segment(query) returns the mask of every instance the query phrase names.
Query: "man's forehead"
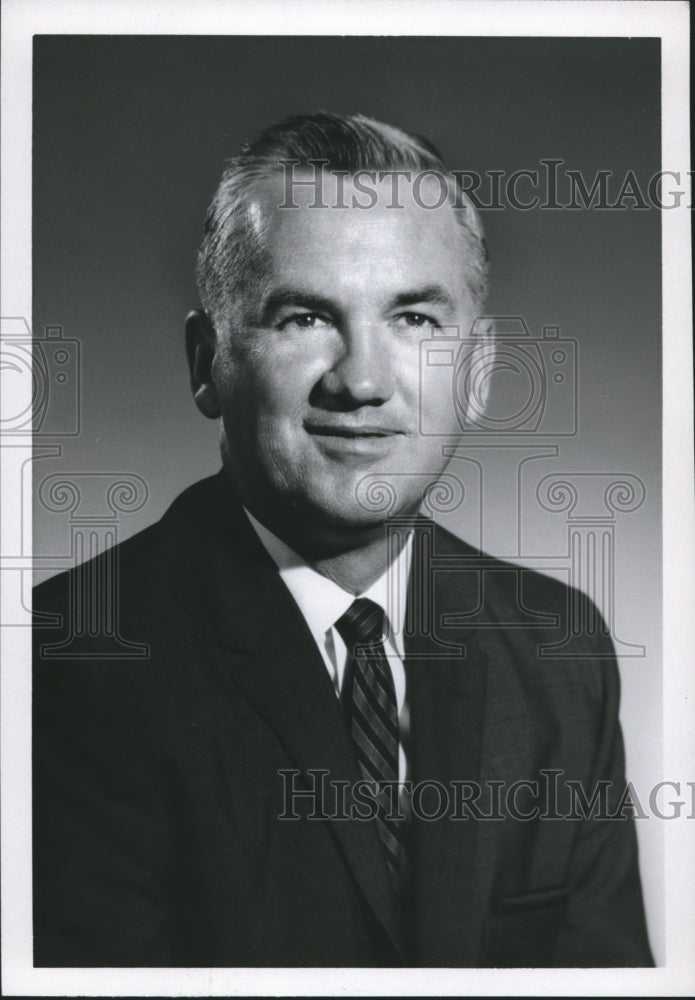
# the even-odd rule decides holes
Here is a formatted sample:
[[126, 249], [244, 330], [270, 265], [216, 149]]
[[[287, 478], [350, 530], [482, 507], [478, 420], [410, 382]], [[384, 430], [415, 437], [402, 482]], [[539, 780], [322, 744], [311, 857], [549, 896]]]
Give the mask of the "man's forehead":
[[[458, 302], [460, 308], [469, 307], [469, 295], [464, 278], [465, 265], [454, 209], [448, 203], [441, 212], [401, 199], [402, 208], [390, 207], [393, 203], [388, 180], [375, 178], [375, 194], [369, 199], [359, 187], [360, 178], [325, 173], [329, 180], [316, 200], [314, 188], [296, 187], [294, 205], [289, 203], [283, 176], [259, 179], [247, 204], [247, 218], [260, 242], [257, 277], [261, 283], [254, 298], [254, 311], [271, 293], [289, 288], [354, 305], [356, 296], [365, 303], [385, 304], [424, 288], [440, 288], [440, 302]], [[369, 207], [355, 207], [349, 202], [352, 194], [360, 194], [360, 202], [369, 203]], [[330, 195], [341, 195], [347, 207], [340, 208], [330, 201]], [[314, 178], [314, 171], [306, 171], [303, 179]], [[429, 301], [416, 294], [417, 301]]]
[[307, 268], [327, 276], [347, 270], [352, 272], [355, 279], [369, 271], [370, 280], [407, 273], [420, 282], [429, 283], [446, 280], [458, 283], [461, 273], [461, 249], [452, 209], [446, 216], [411, 205], [400, 209], [389, 209], [387, 200], [369, 208], [320, 206], [305, 201], [297, 207], [283, 207], [273, 203], [273, 193], [269, 204], [267, 198], [259, 202], [258, 213], [262, 221], [263, 242], [268, 264], [274, 271], [301, 271]]
[[367, 218], [376, 215], [386, 218], [394, 214], [404, 214], [430, 221], [446, 219], [447, 224], [454, 221], [454, 210], [451, 203], [451, 193], [445, 175], [432, 171], [421, 172], [408, 170], [360, 170], [353, 172], [328, 169], [316, 169], [310, 166], [292, 166], [277, 170], [255, 183], [251, 204], [251, 212], [269, 221], [272, 217], [309, 210], [313, 213], [320, 213], [323, 219], [337, 218], [347, 213]]

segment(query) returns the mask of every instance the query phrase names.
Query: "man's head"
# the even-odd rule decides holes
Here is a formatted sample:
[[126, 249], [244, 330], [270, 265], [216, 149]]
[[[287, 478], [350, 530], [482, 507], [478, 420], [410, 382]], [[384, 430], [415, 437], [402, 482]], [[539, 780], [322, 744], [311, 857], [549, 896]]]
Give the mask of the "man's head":
[[361, 116], [341, 117], [323, 114], [294, 118], [265, 132], [227, 167], [208, 214], [196, 272], [205, 313], [191, 314], [188, 325], [188, 348], [194, 392], [200, 410], [212, 419], [221, 416], [223, 457], [244, 503], [270, 527], [287, 518], [310, 524], [319, 534], [370, 530], [381, 520], [360, 501], [359, 484], [379, 473], [399, 495], [393, 513], [412, 513], [418, 506], [426, 476], [435, 481], [447, 462], [441, 449], [447, 438], [420, 434], [421, 421], [455, 438], [460, 426], [451, 398], [421, 390], [420, 344], [445, 329], [466, 335], [483, 306], [487, 283], [487, 259], [479, 217], [432, 146], [424, 140]]
[[[293, 163], [292, 171], [299, 175], [301, 168], [323, 162], [327, 171], [345, 172], [349, 175], [364, 171], [386, 174], [405, 170], [414, 176], [431, 170], [447, 182], [460, 237], [462, 277], [469, 287], [478, 312], [482, 311], [487, 292], [487, 255], [480, 218], [472, 203], [449, 174], [438, 150], [426, 139], [361, 115], [342, 116], [321, 112], [316, 114], [297, 116], [267, 128], [237, 156], [228, 161], [208, 211], [196, 269], [196, 276], [203, 306], [213, 321], [221, 319], [230, 303], [248, 283], [259, 279], [258, 268], [262, 269], [263, 227], [255, 209], [255, 195], [267, 179], [277, 176], [287, 177], [290, 169], [285, 163]], [[397, 191], [403, 184], [403, 180], [391, 180]]]

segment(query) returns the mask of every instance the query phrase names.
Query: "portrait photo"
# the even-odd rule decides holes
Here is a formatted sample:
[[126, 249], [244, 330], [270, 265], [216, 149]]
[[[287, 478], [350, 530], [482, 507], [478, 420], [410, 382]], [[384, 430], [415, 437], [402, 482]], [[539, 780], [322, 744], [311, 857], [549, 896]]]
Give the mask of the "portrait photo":
[[12, 664], [3, 702], [18, 705], [11, 804], [28, 837], [5, 897], [18, 917], [3, 945], [23, 992], [140, 995], [264, 992], [398, 991], [412, 974], [419, 993], [514, 992], [519, 984], [556, 993], [678, 990], [688, 971], [668, 928], [690, 912], [674, 886], [695, 813], [695, 777], [685, 750], [688, 673], [681, 654], [689, 617], [671, 557], [687, 562], [693, 529], [682, 525], [691, 483], [687, 407], [690, 179], [682, 139], [686, 119], [671, 106], [682, 88], [679, 4], [431, 4], [387, 16], [389, 5], [345, 4], [345, 24], [302, 3], [222, 14], [205, 3], [198, 27], [180, 4], [154, 4], [140, 22], [40, 19], [23, 40], [30, 175], [3, 214], [25, 225], [14, 285], [31, 292], [2, 298], [3, 418], [3, 662]]

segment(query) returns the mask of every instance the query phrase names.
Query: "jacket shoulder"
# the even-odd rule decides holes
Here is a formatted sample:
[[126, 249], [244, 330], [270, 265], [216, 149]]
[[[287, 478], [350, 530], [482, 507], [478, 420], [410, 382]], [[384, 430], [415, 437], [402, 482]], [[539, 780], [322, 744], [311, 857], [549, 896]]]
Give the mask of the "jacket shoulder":
[[608, 690], [615, 701], [619, 695], [619, 678], [610, 628], [591, 597], [562, 581], [523, 564], [501, 559], [480, 551], [443, 529], [437, 528], [435, 550], [443, 566], [450, 562], [452, 569], [443, 571], [443, 579], [434, 592], [442, 594], [441, 605], [447, 611], [446, 620], [468, 630], [462, 638], [486, 646], [498, 659], [513, 663], [515, 672], [549, 688], [570, 686], [589, 694], [592, 700], [603, 701]]
[[[478, 549], [438, 524], [434, 530], [435, 554], [457, 559], [456, 566], [462, 565], [462, 570], [476, 574], [486, 582], [485, 595], [487, 599], [504, 604], [516, 604], [519, 596], [517, 588], [521, 588], [524, 597], [531, 600], [541, 608], [558, 611], [567, 607], [573, 595], [579, 593], [566, 583], [524, 564], [498, 557]], [[470, 565], [466, 571], [466, 560]]]
[[190, 486], [174, 500], [160, 519], [132, 536], [91, 558], [38, 584], [33, 590], [33, 606], [35, 623], [40, 625], [44, 616], [62, 612], [78, 591], [96, 597], [97, 591], [117, 587], [119, 598], [143, 608], [151, 604], [161, 604], [177, 586], [192, 550], [196, 547], [195, 533], [216, 493], [214, 476]]

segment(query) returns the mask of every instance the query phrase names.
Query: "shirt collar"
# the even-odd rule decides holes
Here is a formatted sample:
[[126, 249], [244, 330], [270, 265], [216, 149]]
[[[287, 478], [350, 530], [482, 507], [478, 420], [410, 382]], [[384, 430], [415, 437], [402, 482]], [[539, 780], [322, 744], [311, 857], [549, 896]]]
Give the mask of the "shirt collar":
[[281, 577], [298, 606], [317, 644], [322, 648], [328, 631], [347, 610], [357, 597], [366, 597], [377, 603], [384, 611], [391, 625], [391, 640], [398, 655], [404, 659], [403, 632], [407, 594], [407, 586], [412, 550], [412, 531], [408, 536], [405, 544], [391, 566], [360, 595], [353, 595], [328, 578], [320, 574], [284, 542], [271, 532], [244, 507], [246, 515], [264, 547], [277, 566]]

